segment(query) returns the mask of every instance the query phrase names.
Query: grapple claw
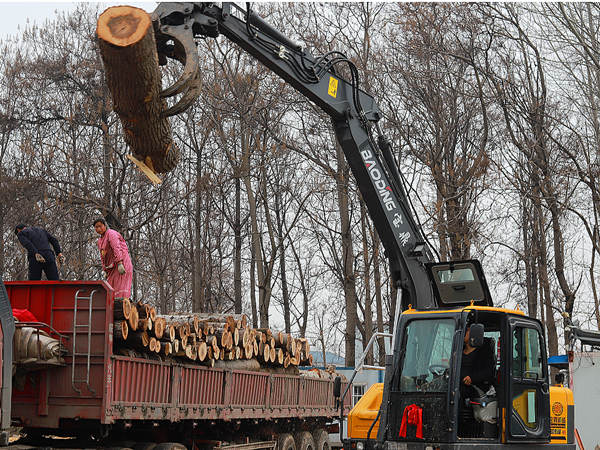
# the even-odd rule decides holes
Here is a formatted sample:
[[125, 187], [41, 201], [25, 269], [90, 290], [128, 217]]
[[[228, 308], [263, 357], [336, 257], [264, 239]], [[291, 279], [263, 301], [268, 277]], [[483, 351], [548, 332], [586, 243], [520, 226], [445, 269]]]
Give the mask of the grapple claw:
[[184, 67], [183, 72], [177, 81], [171, 86], [160, 92], [162, 98], [183, 94], [177, 103], [163, 112], [166, 117], [181, 113], [191, 105], [199, 96], [201, 88], [199, 61], [194, 36], [208, 36], [215, 37], [219, 35], [217, 19], [204, 14], [210, 4], [198, 3], [170, 3], [164, 2], [159, 4], [152, 15], [160, 65], [166, 64], [167, 58], [177, 59]]
[[176, 104], [162, 112], [163, 116], [167, 117], [179, 114], [184, 111], [192, 105], [198, 98], [201, 92], [201, 80], [198, 71], [196, 78], [189, 83], [188, 89], [182, 97]]
[[160, 35], [160, 40], [164, 42], [172, 39], [175, 43], [171, 57], [178, 60], [184, 65], [184, 69], [179, 79], [171, 86], [160, 93], [161, 97], [170, 97], [178, 94], [186, 90], [188, 86], [196, 77], [199, 70], [199, 59], [190, 24], [186, 24], [180, 25], [165, 25], [161, 26]]

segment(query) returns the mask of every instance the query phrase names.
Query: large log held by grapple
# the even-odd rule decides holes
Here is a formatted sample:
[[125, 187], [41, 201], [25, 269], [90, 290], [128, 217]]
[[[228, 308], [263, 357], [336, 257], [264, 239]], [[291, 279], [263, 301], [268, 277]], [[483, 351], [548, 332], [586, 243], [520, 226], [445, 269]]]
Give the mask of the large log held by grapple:
[[105, 69], [106, 81], [113, 98], [114, 109], [119, 116], [124, 130], [125, 140], [130, 147], [137, 164], [150, 178], [159, 179], [151, 172], [162, 173], [172, 170], [178, 161], [179, 151], [173, 142], [171, 129], [168, 119], [163, 113], [168, 107], [161, 95], [161, 77], [152, 22], [149, 14], [141, 9], [129, 6], [117, 6], [106, 9], [100, 16], [97, 23], [97, 33], [100, 51]]

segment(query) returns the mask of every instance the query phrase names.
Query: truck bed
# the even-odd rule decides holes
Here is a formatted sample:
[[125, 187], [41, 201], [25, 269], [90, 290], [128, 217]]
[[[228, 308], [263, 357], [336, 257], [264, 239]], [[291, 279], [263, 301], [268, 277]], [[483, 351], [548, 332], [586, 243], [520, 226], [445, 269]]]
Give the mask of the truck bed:
[[[177, 422], [187, 420], [220, 420], [257, 419], [266, 420], [290, 418], [333, 418], [339, 416], [333, 395], [333, 381], [299, 376], [210, 368], [195, 364], [181, 363], [173, 359], [158, 360], [126, 357], [113, 354], [113, 311], [114, 295], [110, 286], [104, 281], [39, 281], [35, 282], [5, 282], [12, 308], [29, 309], [37, 318], [67, 337], [65, 366], [29, 373], [13, 386], [12, 416], [14, 421], [26, 427], [59, 428], [62, 424], [89, 419], [108, 425], [120, 420], [144, 420]], [[349, 392], [343, 404], [350, 405]]]

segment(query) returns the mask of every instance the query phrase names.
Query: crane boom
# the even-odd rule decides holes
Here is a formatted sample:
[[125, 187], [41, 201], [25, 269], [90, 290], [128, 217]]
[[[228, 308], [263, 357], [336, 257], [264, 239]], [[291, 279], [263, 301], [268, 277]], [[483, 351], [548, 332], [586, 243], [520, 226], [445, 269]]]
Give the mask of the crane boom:
[[[421, 229], [411, 211], [411, 206], [388, 140], [378, 124], [381, 118], [381, 113], [373, 97], [359, 88], [359, 73], [352, 61], [338, 51], [316, 57], [271, 26], [248, 7], [245, 11], [234, 3], [225, 2], [220, 6], [210, 3], [160, 3], [152, 15], [159, 58], [165, 64], [167, 57], [177, 59], [185, 65], [182, 78], [164, 92], [165, 97], [183, 93], [182, 100], [167, 111], [167, 115], [179, 113], [190, 105], [199, 95], [198, 83], [201, 77], [195, 38], [225, 36], [279, 76], [330, 116], [336, 135], [385, 250], [390, 266], [390, 276], [401, 294], [401, 306], [404, 311], [411, 304], [413, 308], [425, 310], [436, 309], [447, 302], [439, 298], [443, 288], [437, 287], [432, 275], [436, 266]], [[450, 303], [469, 302], [474, 299], [481, 304], [492, 305], [486, 286], [476, 292], [482, 292], [480, 297], [464, 297], [475, 292], [460, 285], [458, 301], [451, 299]], [[473, 263], [476, 282], [484, 276], [477, 261], [452, 262], [448, 269], [453, 273], [455, 263]], [[339, 75], [340, 64], [349, 68], [350, 82]], [[378, 134], [377, 140], [372, 134], [374, 128]]]

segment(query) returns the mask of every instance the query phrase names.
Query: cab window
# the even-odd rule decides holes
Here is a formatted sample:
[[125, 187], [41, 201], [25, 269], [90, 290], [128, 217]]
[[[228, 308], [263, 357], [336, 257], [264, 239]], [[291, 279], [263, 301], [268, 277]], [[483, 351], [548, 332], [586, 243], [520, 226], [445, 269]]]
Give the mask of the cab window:
[[512, 403], [513, 409], [521, 419], [524, 425], [530, 429], [537, 429], [540, 418], [538, 416], [540, 409], [539, 401], [541, 401], [536, 382], [544, 377], [542, 362], [541, 337], [539, 333], [536, 329], [523, 327], [518, 327], [513, 330], [512, 343], [512, 360], [513, 394]]
[[540, 344], [540, 337], [538, 331], [532, 328], [516, 328], [513, 332], [513, 362], [512, 373], [513, 377], [520, 378], [537, 380], [543, 377], [542, 360]]
[[474, 281], [475, 279], [473, 272], [471, 268], [461, 268], [463, 269], [445, 270], [440, 270], [438, 273], [440, 283], [450, 283], [464, 281]]
[[452, 319], [428, 319], [426, 320], [413, 320], [407, 326], [404, 342], [405, 354], [401, 375], [401, 391], [406, 392], [426, 391], [431, 392], [446, 392], [448, 388], [449, 366], [452, 350], [452, 345], [456, 322]]

